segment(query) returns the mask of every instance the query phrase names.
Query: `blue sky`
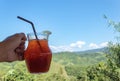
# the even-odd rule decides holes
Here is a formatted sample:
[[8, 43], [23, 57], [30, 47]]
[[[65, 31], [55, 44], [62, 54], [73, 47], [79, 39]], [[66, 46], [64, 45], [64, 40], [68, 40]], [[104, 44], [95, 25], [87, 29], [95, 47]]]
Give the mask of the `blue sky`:
[[26, 34], [33, 31], [32, 30], [31, 25], [18, 19], [17, 20], [17, 16], [20, 16], [25, 18], [34, 22], [37, 32], [40, 32], [44, 30], [50, 30], [52, 33], [49, 40], [49, 44], [53, 52], [64, 51], [78, 51], [98, 48], [106, 46], [107, 42], [110, 41], [115, 41], [115, 37], [116, 33], [114, 31], [112, 27], [108, 27], [108, 23], [107, 22], [103, 17], [104, 14], [108, 16], [111, 19], [119, 23], [120, 19], [120, 9], [119, 11], [120, 5], [120, 0], [0, 0], [0, 17], [1, 21], [0, 32], [0, 39], [1, 41], [8, 36], [13, 34], [16, 33], [23, 32]]

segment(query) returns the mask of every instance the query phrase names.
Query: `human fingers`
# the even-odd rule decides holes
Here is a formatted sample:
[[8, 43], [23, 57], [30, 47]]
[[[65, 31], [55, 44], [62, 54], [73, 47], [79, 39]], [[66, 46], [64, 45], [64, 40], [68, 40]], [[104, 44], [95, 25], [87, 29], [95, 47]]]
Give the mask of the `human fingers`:
[[19, 40], [24, 40], [25, 41], [27, 39], [24, 33], [17, 33], [15, 34], [10, 36], [5, 39], [4, 41], [11, 40], [16, 40], [14, 39]]
[[18, 57], [18, 59], [19, 61], [24, 60], [24, 50], [19, 48], [18, 47], [15, 51], [15, 53]]
[[25, 45], [26, 37], [24, 33], [18, 33], [13, 36], [14, 38], [14, 45], [15, 49], [20, 48], [18, 49], [23, 49], [24, 51]]
[[27, 39], [24, 33], [20, 33], [21, 37], [21, 40], [26, 41]]
[[20, 42], [25, 42], [26, 41], [26, 37], [24, 33], [17, 33], [15, 34], [10, 36], [5, 39], [4, 42], [10, 47], [12, 48], [10, 49], [15, 49], [22, 43]]
[[15, 52], [18, 56], [18, 60], [24, 60], [24, 56], [25, 46], [25, 41], [22, 41], [19, 46], [15, 49]]
[[20, 45], [18, 46], [19, 48], [24, 50], [25, 48], [25, 41], [21, 41]]
[[27, 39], [24, 33], [18, 33], [14, 34], [14, 37], [19, 39], [18, 40], [24, 41], [28, 40]]

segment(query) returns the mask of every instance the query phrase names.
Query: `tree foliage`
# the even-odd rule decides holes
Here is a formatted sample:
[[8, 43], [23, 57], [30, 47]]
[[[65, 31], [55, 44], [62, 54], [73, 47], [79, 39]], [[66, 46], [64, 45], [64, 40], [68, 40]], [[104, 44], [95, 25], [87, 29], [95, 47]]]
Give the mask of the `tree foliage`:
[[[99, 64], [95, 66], [93, 66], [87, 69], [87, 71], [88, 81], [120, 81], [120, 45], [119, 41], [116, 43], [114, 43], [110, 42], [108, 48], [109, 49], [106, 54], [107, 60], [107, 62], [105, 63]], [[117, 23], [109, 19], [108, 18], [108, 17], [104, 15], [104, 18], [108, 20], [108, 22], [109, 26], [113, 26], [115, 30], [119, 33], [120, 33], [120, 22]], [[120, 38], [120, 36], [117, 37]]]

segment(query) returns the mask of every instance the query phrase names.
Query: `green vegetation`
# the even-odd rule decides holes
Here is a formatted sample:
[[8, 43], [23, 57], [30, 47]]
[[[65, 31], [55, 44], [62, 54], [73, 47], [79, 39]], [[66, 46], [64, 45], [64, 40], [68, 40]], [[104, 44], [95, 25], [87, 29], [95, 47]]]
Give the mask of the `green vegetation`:
[[51, 65], [50, 70], [48, 73], [40, 74], [31, 74], [28, 72], [24, 61], [22, 62], [5, 63], [0, 63], [0, 80], [7, 81], [80, 81], [78, 80], [84, 81], [86, 78], [86, 74], [87, 76], [86, 68], [89, 66], [93, 66], [91, 65], [97, 64], [101, 61], [106, 61], [106, 58], [104, 54], [99, 52], [94, 53], [90, 54], [89, 53], [85, 54], [70, 52], [60, 52], [62, 53], [53, 54], [53, 57]]
[[109, 46], [109, 51], [108, 53], [100, 52], [89, 52], [91, 53], [85, 52], [76, 52], [78, 53], [72, 52], [64, 52], [53, 54], [53, 57], [51, 65], [49, 72], [41, 74], [31, 74], [28, 72], [24, 61], [22, 62], [4, 63], [0, 63], [0, 81], [120, 81], [120, 48], [120, 44], [112, 44], [112, 42]]
[[[91, 50], [83, 52], [62, 52], [53, 54], [53, 56], [51, 66], [49, 72], [41, 74], [31, 74], [28, 72], [24, 61], [22, 62], [4, 63], [0, 63], [0, 81], [120, 81], [120, 45], [119, 41], [115, 44], [111, 42], [110, 41], [108, 48], [104, 48], [104, 52], [103, 50], [99, 51], [97, 50], [91, 51]], [[116, 24], [112, 21], [111, 20], [110, 25], [112, 25], [119, 33], [120, 24]], [[107, 18], [105, 15], [104, 17], [107, 19]], [[116, 37], [119, 38], [120, 38], [120, 36]]]

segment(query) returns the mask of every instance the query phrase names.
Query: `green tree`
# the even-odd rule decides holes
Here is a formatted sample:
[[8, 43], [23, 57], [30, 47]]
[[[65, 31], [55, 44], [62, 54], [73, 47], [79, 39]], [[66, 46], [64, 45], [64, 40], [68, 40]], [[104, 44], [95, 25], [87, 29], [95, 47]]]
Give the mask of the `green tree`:
[[[95, 66], [88, 67], [87, 71], [88, 81], [120, 81], [120, 40], [119, 42], [120, 37], [118, 34], [117, 39], [117, 43], [113, 44], [115, 43], [110, 42], [108, 46], [108, 51], [106, 52], [107, 62], [105, 63], [101, 63]], [[119, 33], [120, 33], [120, 22], [116, 23], [115, 21], [108, 19], [108, 17], [104, 15], [104, 18], [107, 19], [108, 25], [108, 26], [112, 26], [115, 30], [116, 31]]]
[[120, 81], [120, 43], [112, 44], [111, 42], [109, 45], [109, 53], [107, 55], [108, 60], [107, 63], [107, 67], [105, 71], [105, 75], [109, 77], [110, 77], [111, 80]]

